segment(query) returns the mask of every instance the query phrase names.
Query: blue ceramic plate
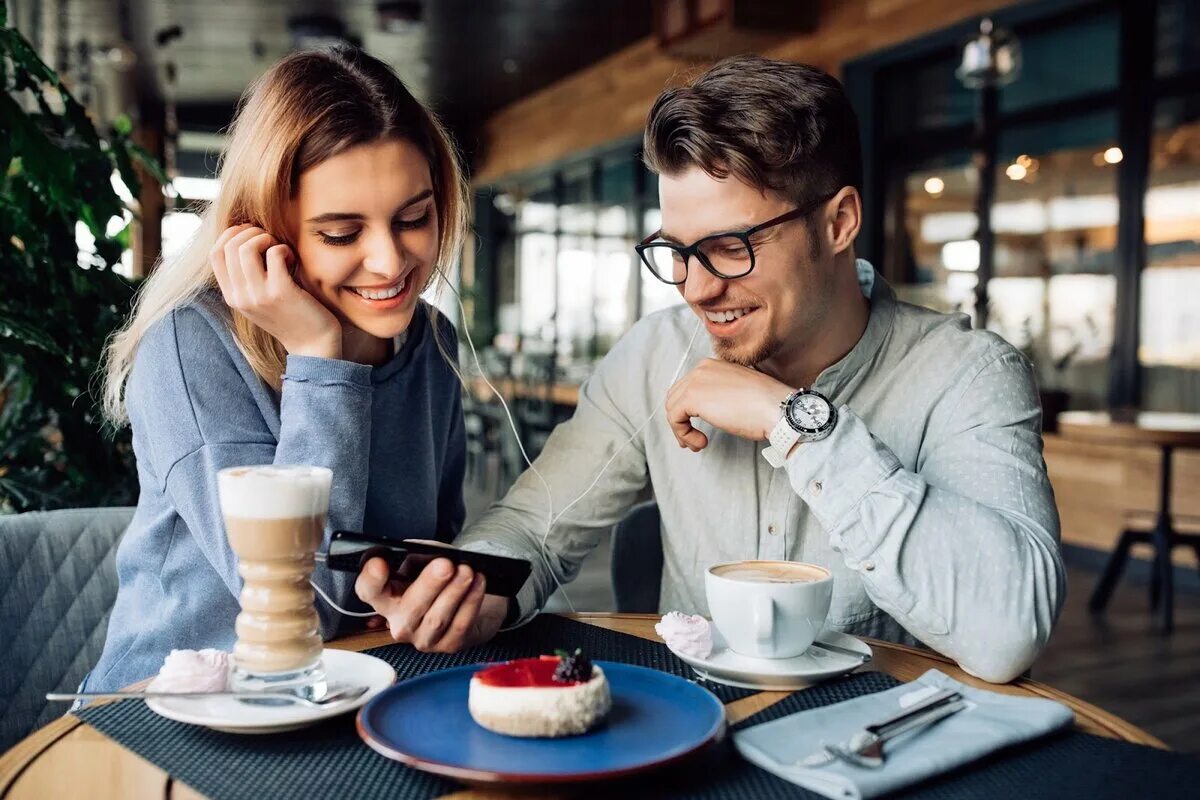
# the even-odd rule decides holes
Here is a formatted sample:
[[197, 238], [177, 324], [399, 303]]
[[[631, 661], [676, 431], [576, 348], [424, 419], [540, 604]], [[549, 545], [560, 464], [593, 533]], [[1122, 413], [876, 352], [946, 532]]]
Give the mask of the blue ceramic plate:
[[386, 689], [360, 710], [357, 719], [358, 733], [369, 746], [380, 753], [415, 768], [472, 783], [560, 783], [606, 779], [636, 773], [680, 759], [721, 738], [725, 727], [725, 711], [719, 700], [704, 688], [672, 675], [637, 666], [601, 661], [613, 697], [613, 707], [605, 724], [587, 734], [557, 739], [515, 738], [492, 733], [475, 723], [468, 710], [469, 681], [480, 665], [449, 669], [411, 679]]

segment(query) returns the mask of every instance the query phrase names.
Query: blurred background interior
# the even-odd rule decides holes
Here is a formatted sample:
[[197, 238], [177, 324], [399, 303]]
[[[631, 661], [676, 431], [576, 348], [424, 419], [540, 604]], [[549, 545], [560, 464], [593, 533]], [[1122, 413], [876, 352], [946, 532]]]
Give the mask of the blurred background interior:
[[[1056, 427], [1058, 412], [1104, 410], [1200, 413], [1200, 4], [1192, 0], [791, 0], [227, 0], [7, 0], [8, 18], [87, 110], [99, 132], [122, 128], [164, 168], [167, 187], [143, 170], [116, 270], [134, 282], [187, 244], [217, 187], [215, 172], [238, 96], [272, 61], [297, 48], [349, 40], [384, 60], [449, 124], [469, 166], [474, 190], [473, 232], [454, 273], [466, 318], [449, 293], [435, 301], [476, 341], [485, 370], [510, 399], [522, 439], [533, 457], [554, 425], [570, 415], [579, 387], [595, 363], [639, 317], [681, 301], [676, 291], [640, 269], [632, 245], [660, 225], [656, 179], [640, 163], [640, 133], [646, 112], [663, 86], [723, 56], [748, 51], [817, 65], [842, 79], [860, 117], [866, 166], [865, 225], [857, 247], [910, 302], [970, 315], [974, 325], [998, 332], [1026, 353], [1036, 367], [1043, 395], [1046, 456], [1059, 504], [1073, 589], [1064, 621], [1033, 675], [1136, 722], [1175, 746], [1200, 751], [1200, 629], [1198, 547], [1174, 550], [1175, 632], [1165, 636], [1139, 585], [1151, 582], [1150, 549], [1140, 545], [1103, 618], [1087, 613], [1087, 598], [1123, 529], [1154, 524], [1166, 493], [1175, 530], [1200, 529], [1200, 451], [1177, 442], [1168, 485], [1159, 446], [1082, 439]], [[466, 396], [470, 459], [467, 500], [473, 517], [508, 486], [524, 465], [498, 406], [476, 380]], [[569, 592], [575, 608], [603, 610], [614, 606], [607, 545]], [[0, 509], [14, 512], [69, 504], [49, 489], [37, 495], [0, 483]], [[49, 450], [71, 451], [52, 425], [40, 432]], [[85, 255], [96, 244], [82, 221], [76, 241]], [[135, 497], [105, 496], [114, 505], [130, 505]]]

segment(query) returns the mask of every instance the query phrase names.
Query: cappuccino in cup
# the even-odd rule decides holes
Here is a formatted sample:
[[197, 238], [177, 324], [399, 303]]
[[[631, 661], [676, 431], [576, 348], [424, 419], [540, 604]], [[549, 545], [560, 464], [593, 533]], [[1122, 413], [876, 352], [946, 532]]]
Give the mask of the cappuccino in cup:
[[831, 574], [823, 568], [798, 562], [758, 561], [748, 561], [721, 565], [712, 569], [717, 576], [732, 580], [756, 583], [784, 583], [820, 581]]
[[720, 564], [709, 568], [705, 576], [706, 596], [714, 624], [732, 651], [752, 657], [778, 659], [795, 657], [807, 651], [824, 626], [832, 599], [833, 577], [828, 570], [817, 565], [798, 562], [754, 560]]
[[237, 638], [233, 653], [233, 686], [236, 691], [290, 691], [312, 699], [324, 695], [327, 686], [320, 658], [323, 646], [310, 578], [314, 567], [314, 555], [323, 541], [332, 475], [329, 469], [304, 466], [251, 466], [226, 469], [218, 473], [218, 490], [223, 519], [231, 548], [238, 558], [238, 570], [244, 581], [236, 625]]

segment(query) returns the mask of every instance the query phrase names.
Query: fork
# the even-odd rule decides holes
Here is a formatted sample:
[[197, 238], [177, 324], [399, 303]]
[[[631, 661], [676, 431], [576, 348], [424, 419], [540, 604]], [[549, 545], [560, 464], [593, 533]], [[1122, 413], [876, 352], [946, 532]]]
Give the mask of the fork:
[[944, 689], [888, 718], [868, 726], [844, 743], [824, 744], [822, 751], [794, 762], [798, 766], [813, 767], [826, 765], [836, 760], [841, 760], [859, 767], [878, 768], [884, 763], [883, 743], [903, 734], [926, 727], [966, 708], [966, 703], [958, 692], [952, 689]]

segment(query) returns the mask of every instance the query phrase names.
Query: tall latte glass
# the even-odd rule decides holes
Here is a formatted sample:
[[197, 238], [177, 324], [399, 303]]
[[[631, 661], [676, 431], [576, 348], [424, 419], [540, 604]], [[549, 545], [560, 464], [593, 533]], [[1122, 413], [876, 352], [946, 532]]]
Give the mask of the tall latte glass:
[[232, 679], [234, 691], [266, 691], [291, 692], [310, 699], [322, 697], [328, 689], [320, 658], [323, 646], [310, 578], [314, 565], [314, 555], [322, 543], [328, 509], [332, 472], [326, 468], [303, 466], [247, 466], [222, 470], [218, 474], [218, 491], [225, 527], [244, 585], [240, 597], [241, 613], [237, 616]]

